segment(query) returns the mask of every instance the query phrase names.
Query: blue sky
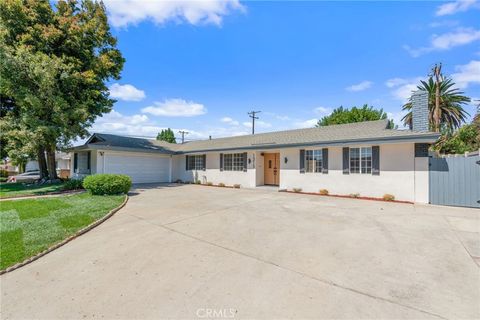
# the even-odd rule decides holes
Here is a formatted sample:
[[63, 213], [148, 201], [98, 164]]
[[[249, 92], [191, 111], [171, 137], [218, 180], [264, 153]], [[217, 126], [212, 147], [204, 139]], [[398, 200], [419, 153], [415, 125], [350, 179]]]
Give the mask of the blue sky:
[[[189, 131], [188, 139], [200, 139], [250, 133], [248, 111], [261, 110], [256, 131], [261, 132], [314, 126], [315, 121], [341, 105], [348, 107], [367, 103], [383, 109], [398, 123], [402, 115], [401, 106], [420, 79], [425, 78], [434, 62], [443, 62], [445, 74], [452, 76], [467, 95], [476, 98], [480, 98], [480, 3], [472, 0], [458, 2], [358, 2], [324, 2], [316, 1], [294, 2], [273, 1], [253, 2], [214, 0], [209, 2], [106, 0], [112, 31], [126, 60], [121, 80], [110, 83], [111, 95], [118, 100], [112, 112], [97, 120], [91, 132], [105, 132], [137, 136], [153, 136], [164, 127]], [[466, 106], [467, 111], [473, 115], [475, 107]]]

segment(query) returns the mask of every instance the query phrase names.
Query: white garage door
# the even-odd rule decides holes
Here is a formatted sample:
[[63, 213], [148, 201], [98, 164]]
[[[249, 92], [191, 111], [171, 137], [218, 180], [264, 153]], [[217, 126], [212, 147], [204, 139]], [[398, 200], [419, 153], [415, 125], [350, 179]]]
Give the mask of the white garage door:
[[169, 182], [170, 167], [170, 158], [150, 155], [134, 155], [120, 154], [122, 155], [105, 154], [105, 167], [104, 172], [106, 173], [125, 174], [131, 177], [133, 183]]

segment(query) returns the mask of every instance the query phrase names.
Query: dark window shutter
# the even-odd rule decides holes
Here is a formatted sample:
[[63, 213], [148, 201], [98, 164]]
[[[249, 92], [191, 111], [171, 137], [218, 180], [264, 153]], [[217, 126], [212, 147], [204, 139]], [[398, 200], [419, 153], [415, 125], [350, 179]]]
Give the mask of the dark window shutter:
[[380, 175], [380, 160], [379, 156], [380, 150], [379, 146], [372, 146], [372, 175]]
[[185, 156], [186, 162], [185, 170], [188, 171], [189, 169], [189, 156], [187, 155]]
[[428, 154], [429, 144], [425, 143], [415, 143], [414, 148], [415, 146], [415, 157], [428, 157]]
[[74, 153], [74, 170], [75, 174], [77, 172], [78, 164], [78, 153]]
[[328, 148], [323, 148], [322, 151], [322, 173], [324, 174], [328, 174]]
[[91, 168], [91, 151], [88, 151], [87, 156], [87, 169], [90, 170]]
[[349, 174], [349, 147], [343, 147], [343, 174]]
[[224, 169], [224, 164], [223, 153], [220, 153], [220, 171], [223, 171]]
[[303, 149], [300, 150], [299, 161], [300, 173], [305, 173], [305, 150]]
[[203, 157], [203, 159], [202, 163], [203, 161], [202, 166], [203, 166], [202, 170], [205, 171], [206, 171], [206, 154], [205, 154], [201, 157]]
[[243, 171], [246, 172], [247, 172], [247, 167], [248, 157], [247, 152], [244, 152], [243, 155]]

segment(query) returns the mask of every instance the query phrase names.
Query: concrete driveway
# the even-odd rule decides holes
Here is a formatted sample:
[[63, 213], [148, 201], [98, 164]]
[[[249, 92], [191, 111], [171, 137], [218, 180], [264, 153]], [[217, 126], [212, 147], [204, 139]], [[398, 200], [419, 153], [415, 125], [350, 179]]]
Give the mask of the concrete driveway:
[[480, 318], [480, 259], [480, 210], [388, 203], [283, 193], [264, 190], [231, 189], [184, 185], [180, 186], [150, 186], [135, 190], [126, 207], [97, 228], [31, 264], [1, 277], [1, 318], [238, 318], [452, 318]]

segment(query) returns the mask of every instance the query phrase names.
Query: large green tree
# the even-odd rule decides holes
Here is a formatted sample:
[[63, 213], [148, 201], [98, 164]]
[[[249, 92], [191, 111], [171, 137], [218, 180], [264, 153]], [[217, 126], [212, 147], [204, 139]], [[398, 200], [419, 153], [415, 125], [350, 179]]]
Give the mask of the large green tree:
[[[342, 124], [358, 122], [378, 120], [383, 119], [387, 119], [387, 114], [381, 109], [376, 109], [372, 106], [367, 105], [369, 104], [365, 104], [360, 108], [355, 106], [350, 109], [341, 106], [333, 110], [331, 114], [320, 119], [316, 125], [318, 127], [338, 124]], [[390, 122], [390, 126], [393, 126], [393, 122]]]
[[37, 153], [46, 150], [49, 179], [55, 179], [55, 151], [57, 147], [66, 145], [74, 138], [89, 135], [87, 130], [98, 116], [111, 111], [114, 101], [110, 99], [106, 82], [111, 79], [119, 79], [124, 60], [116, 45], [116, 40], [110, 32], [105, 8], [102, 2], [90, 0], [60, 0], [54, 3], [55, 9], [48, 0], [1, 0], [0, 5], [0, 85], [1, 94], [13, 98], [19, 109], [18, 115], [13, 114], [3, 118], [3, 127], [22, 132], [27, 146], [32, 138], [36, 142]]
[[165, 129], [162, 129], [160, 133], [159, 132], [156, 139], [158, 140], [165, 141], [171, 143], [176, 143], [174, 132], [169, 128]]
[[[438, 132], [445, 130], [452, 132], [460, 127], [466, 121], [468, 114], [463, 108], [463, 105], [470, 102], [470, 98], [466, 96], [457, 88], [455, 88], [455, 84], [451, 78], [447, 78], [437, 73], [437, 77], [430, 76], [426, 82], [422, 80], [420, 85], [416, 88], [419, 90], [428, 92], [429, 100], [429, 122], [431, 130]], [[403, 110], [409, 111], [402, 119], [406, 126], [412, 127], [412, 98], [410, 97], [409, 101], [403, 106]]]

